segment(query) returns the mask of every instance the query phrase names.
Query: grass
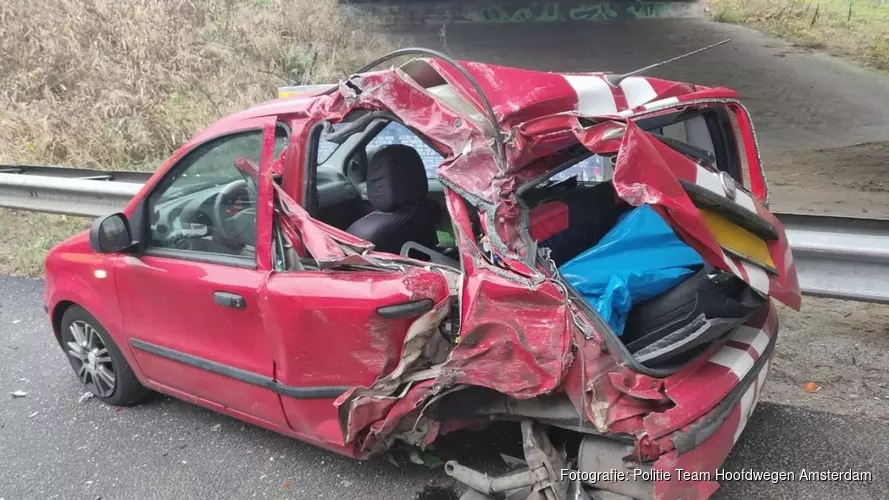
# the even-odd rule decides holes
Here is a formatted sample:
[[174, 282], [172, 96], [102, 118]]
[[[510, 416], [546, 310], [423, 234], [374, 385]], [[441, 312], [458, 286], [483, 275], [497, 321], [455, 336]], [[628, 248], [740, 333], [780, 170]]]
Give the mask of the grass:
[[[344, 18], [332, 0], [2, 0], [0, 10], [0, 163], [50, 163], [85, 168], [150, 171], [198, 130], [222, 116], [275, 97], [278, 85], [333, 82], [392, 48], [388, 39], [372, 32], [367, 23]], [[0, 273], [39, 275], [45, 250], [89, 221], [0, 209]]]
[[76, 233], [89, 228], [91, 220], [79, 217], [70, 217], [12, 210], [0, 209], [0, 224], [3, 236], [0, 240], [0, 272], [7, 274], [33, 276], [41, 274], [43, 262], [46, 252], [57, 243]]
[[835, 55], [850, 58], [864, 65], [883, 71], [889, 71], [889, 1], [882, 5], [880, 0], [832, 0], [710, 0], [709, 4], [714, 10], [713, 19], [719, 22], [749, 25], [754, 28], [789, 40], [799, 47], [807, 49], [825, 50]]

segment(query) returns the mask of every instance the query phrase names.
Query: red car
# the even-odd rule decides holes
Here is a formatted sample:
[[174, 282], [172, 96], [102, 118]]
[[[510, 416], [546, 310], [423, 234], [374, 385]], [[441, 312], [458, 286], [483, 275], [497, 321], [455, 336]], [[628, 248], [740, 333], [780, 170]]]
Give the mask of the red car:
[[[382, 71], [365, 70], [325, 90], [266, 103], [216, 122], [176, 151], [121, 212], [97, 220], [90, 231], [59, 244], [47, 256], [45, 303], [54, 332], [80, 380], [99, 398], [112, 405], [134, 405], [152, 389], [361, 460], [401, 441], [423, 448], [442, 434], [499, 420], [521, 421], [527, 468], [495, 479], [450, 461], [444, 471], [470, 487], [465, 498], [579, 498], [597, 491], [641, 499], [707, 499], [718, 487], [717, 471], [738, 439], [761, 393], [779, 330], [773, 299], [798, 309], [801, 301], [794, 263], [783, 228], [767, 208], [767, 187], [750, 118], [734, 91], [639, 76], [546, 73], [450, 59], [429, 50], [415, 49], [393, 53], [423, 56]], [[585, 255], [592, 273], [609, 273], [613, 262], [596, 257], [642, 209], [663, 226], [672, 246], [699, 260], [666, 289], [640, 300], [628, 283], [652, 281], [638, 269], [676, 269], [678, 262], [643, 257], [661, 243], [626, 231], [634, 243], [611, 257], [637, 255], [624, 275], [607, 278], [612, 304], [632, 306], [608, 320], [586, 286], [588, 274], [564, 271]], [[549, 439], [554, 428], [568, 429], [580, 442], [563, 450]]]

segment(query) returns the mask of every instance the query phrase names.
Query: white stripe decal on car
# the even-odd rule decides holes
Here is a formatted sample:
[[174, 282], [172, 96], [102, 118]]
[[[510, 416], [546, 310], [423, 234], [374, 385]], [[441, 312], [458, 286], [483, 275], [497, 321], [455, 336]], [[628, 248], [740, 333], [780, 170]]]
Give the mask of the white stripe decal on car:
[[657, 97], [657, 94], [649, 82], [644, 77], [629, 77], [620, 82], [620, 86], [626, 97], [628, 108], [634, 108], [642, 105]]
[[702, 167], [698, 166], [696, 178], [695, 180], [696, 184], [722, 197], [725, 197], [725, 190], [721, 181], [716, 174], [709, 171]]
[[763, 330], [745, 325], [741, 325], [731, 337], [730, 340], [736, 341], [742, 343], [752, 346], [757, 353], [757, 355], [762, 355], [769, 342], [769, 336]]
[[563, 75], [568, 84], [573, 88], [577, 96], [577, 112], [583, 115], [601, 115], [614, 114], [617, 112], [617, 108], [612, 91], [608, 84], [601, 77], [585, 75]]
[[743, 279], [743, 275], [741, 274], [740, 269], [736, 265], [732, 259], [723, 251], [723, 257], [724, 261], [731, 272], [738, 277]]
[[754, 359], [747, 351], [726, 345], [720, 348], [708, 361], [729, 368], [735, 375], [740, 382], [752, 367], [754, 363]]
[[738, 190], [734, 201], [747, 210], [757, 215], [757, 209], [755, 204], [751, 196], [747, 193], [743, 191]]
[[769, 277], [766, 271], [757, 265], [750, 263], [742, 263], [742, 265], [747, 272], [748, 280], [747, 280], [751, 287], [764, 295], [769, 295], [770, 285]]
[[756, 383], [753, 383], [744, 394], [740, 402], [740, 420], [732, 441], [736, 443], [738, 439], [743, 431], [752, 412], [756, 395]]

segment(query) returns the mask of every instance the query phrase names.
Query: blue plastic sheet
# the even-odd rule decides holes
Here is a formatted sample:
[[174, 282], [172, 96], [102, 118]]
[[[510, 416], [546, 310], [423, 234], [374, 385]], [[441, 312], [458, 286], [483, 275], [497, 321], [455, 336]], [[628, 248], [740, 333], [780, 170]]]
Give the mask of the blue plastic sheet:
[[580, 292], [591, 307], [596, 310], [619, 336], [623, 333], [627, 316], [633, 305], [661, 294], [692, 275], [695, 267], [704, 264], [701, 256], [677, 237], [672, 229], [651, 207], [644, 205], [622, 214], [617, 223], [597, 244], [564, 264], [559, 269], [565, 279]]

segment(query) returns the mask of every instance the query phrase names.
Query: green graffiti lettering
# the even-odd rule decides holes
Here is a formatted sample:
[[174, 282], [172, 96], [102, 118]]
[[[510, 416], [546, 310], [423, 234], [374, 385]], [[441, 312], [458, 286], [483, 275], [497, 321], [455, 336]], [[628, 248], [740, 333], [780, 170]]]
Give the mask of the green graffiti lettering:
[[498, 7], [485, 7], [481, 8], [479, 12], [481, 19], [487, 22], [505, 22], [508, 16], [502, 7], [496, 6]]
[[634, 17], [638, 19], [645, 19], [659, 17], [659, 14], [665, 10], [666, 6], [662, 3], [639, 3], [628, 8], [627, 12]]
[[541, 14], [536, 21], [557, 21], [561, 19], [560, 13], [559, 4], [555, 2], [549, 2], [544, 4], [542, 9]]
[[617, 18], [618, 14], [611, 7], [610, 3], [603, 3], [599, 4], [584, 4], [570, 9], [569, 16], [571, 20], [605, 20]]
[[532, 10], [529, 8], [520, 8], [515, 11], [510, 18], [510, 22], [523, 22], [532, 21], [534, 17]]
[[540, 22], [555, 21], [560, 19], [559, 10], [559, 5], [554, 2], [548, 2], [541, 5], [539, 9], [530, 7], [518, 8], [511, 12], [500, 5], [479, 8], [477, 16], [467, 13], [462, 16], [468, 19], [477, 18], [480, 22], [503, 23]]

